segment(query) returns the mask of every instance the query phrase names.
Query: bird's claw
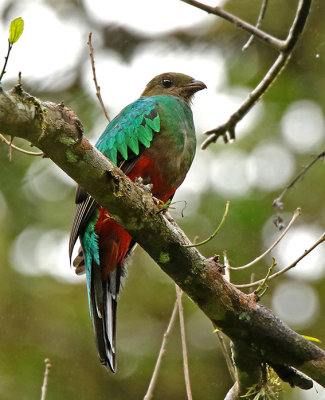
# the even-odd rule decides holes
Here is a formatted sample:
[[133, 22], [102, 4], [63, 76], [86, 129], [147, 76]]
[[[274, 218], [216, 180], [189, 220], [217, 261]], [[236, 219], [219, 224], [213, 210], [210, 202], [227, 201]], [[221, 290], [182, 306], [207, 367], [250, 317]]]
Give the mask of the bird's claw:
[[153, 186], [153, 184], [144, 184], [144, 181], [142, 177], [136, 177], [134, 182], [143, 189], [149, 193], [151, 193]]

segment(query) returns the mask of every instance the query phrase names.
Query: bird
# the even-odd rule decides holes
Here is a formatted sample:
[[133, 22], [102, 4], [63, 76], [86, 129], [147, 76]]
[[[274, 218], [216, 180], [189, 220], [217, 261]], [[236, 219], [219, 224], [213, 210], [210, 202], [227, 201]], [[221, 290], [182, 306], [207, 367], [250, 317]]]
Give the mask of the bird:
[[[158, 75], [149, 82], [139, 98], [124, 108], [107, 126], [95, 145], [114, 165], [118, 167], [134, 182], [140, 180], [141, 184], [150, 187], [152, 196], [164, 203], [172, 199], [176, 190], [182, 183], [192, 163], [196, 148], [196, 138], [191, 105], [194, 93], [208, 87], [203, 82], [181, 73], [170, 72]], [[131, 235], [110, 217], [109, 211], [101, 206], [79, 185], [76, 192], [76, 210], [70, 234], [69, 249], [70, 263], [74, 247], [79, 237], [81, 245], [78, 255], [73, 263], [77, 274], [85, 271], [86, 277], [89, 306], [97, 348], [101, 364], [116, 373], [116, 323], [117, 303], [122, 279], [126, 274], [125, 260], [132, 252], [136, 244]]]

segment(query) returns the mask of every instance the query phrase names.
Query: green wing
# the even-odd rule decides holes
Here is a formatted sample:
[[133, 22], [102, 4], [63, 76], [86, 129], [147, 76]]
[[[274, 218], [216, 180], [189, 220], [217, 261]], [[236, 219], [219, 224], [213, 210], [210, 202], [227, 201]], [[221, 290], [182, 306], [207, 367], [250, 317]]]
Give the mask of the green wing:
[[109, 124], [97, 142], [96, 147], [116, 165], [119, 165], [122, 160], [126, 160], [130, 157], [129, 150], [131, 150], [134, 155], [138, 156], [140, 152], [141, 147], [149, 148], [154, 134], [160, 131], [160, 120], [157, 103], [151, 98], [141, 98], [123, 109]]

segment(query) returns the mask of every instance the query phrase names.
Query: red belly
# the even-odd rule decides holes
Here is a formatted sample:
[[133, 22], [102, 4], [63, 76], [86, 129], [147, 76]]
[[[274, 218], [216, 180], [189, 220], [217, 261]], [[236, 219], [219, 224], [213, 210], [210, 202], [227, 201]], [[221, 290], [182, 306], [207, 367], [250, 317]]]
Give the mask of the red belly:
[[[99, 238], [100, 263], [102, 268], [102, 279], [107, 280], [109, 272], [122, 265], [126, 254], [129, 248], [132, 238], [119, 224], [110, 218], [108, 212], [99, 206], [100, 214], [95, 227], [95, 232]], [[143, 154], [128, 175], [128, 176], [133, 182], [137, 178], [141, 177], [145, 182], [149, 181], [152, 185], [152, 192], [154, 196], [165, 202], [173, 195], [176, 189], [169, 186], [160, 171], [156, 169], [154, 160]]]
[[144, 154], [135, 165], [134, 167], [128, 175], [128, 176], [133, 182], [136, 178], [141, 177], [145, 181], [150, 181], [153, 186], [151, 190], [154, 196], [165, 202], [172, 196], [177, 188], [170, 187], [167, 183], [165, 178], [162, 173], [162, 172], [157, 169], [153, 160]]

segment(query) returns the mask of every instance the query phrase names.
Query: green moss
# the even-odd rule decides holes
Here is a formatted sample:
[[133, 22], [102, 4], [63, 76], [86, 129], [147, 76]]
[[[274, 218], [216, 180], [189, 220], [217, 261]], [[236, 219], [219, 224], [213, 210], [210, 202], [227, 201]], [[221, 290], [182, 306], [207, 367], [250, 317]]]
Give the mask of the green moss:
[[66, 152], [67, 160], [72, 163], [76, 163], [78, 160], [76, 156], [72, 151], [68, 150]]
[[239, 315], [239, 320], [249, 322], [251, 318], [248, 313], [244, 312]]
[[168, 261], [170, 261], [170, 257], [168, 253], [162, 252], [160, 253], [159, 262], [163, 264], [170, 262]]
[[76, 140], [72, 138], [66, 137], [61, 137], [59, 140], [61, 143], [67, 145], [67, 146], [72, 145], [76, 143]]

